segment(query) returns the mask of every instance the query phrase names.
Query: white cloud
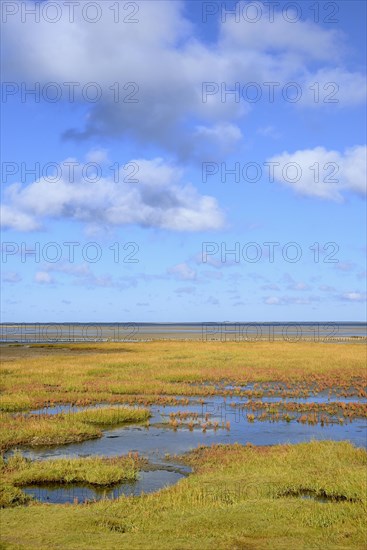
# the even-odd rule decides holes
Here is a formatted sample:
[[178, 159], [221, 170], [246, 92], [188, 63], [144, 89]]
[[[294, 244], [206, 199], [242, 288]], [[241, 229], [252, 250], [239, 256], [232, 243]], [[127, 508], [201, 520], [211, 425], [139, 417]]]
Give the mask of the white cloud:
[[281, 303], [281, 299], [277, 297], [271, 296], [270, 297], [266, 297], [264, 300], [264, 303], [268, 305], [277, 305]]
[[49, 273], [44, 271], [38, 271], [40, 272], [36, 272], [34, 281], [40, 284], [50, 284], [54, 282], [53, 279]]
[[225, 123], [222, 123], [211, 126], [205, 126], [201, 125], [197, 126], [194, 132], [192, 142], [193, 150], [192, 154], [195, 155], [195, 151], [200, 152], [200, 156], [207, 155], [211, 155], [213, 151], [213, 147], [218, 147], [218, 151], [223, 155], [228, 153], [234, 148], [236, 144], [240, 142], [243, 136], [241, 130], [237, 125]]
[[296, 282], [294, 283], [289, 285], [287, 288], [291, 290], [301, 290], [301, 291], [310, 289], [309, 285], [303, 282]]
[[133, 160], [130, 164], [135, 167], [138, 183], [125, 181], [127, 174], [122, 167], [120, 171], [120, 181], [116, 183], [113, 178], [102, 178], [94, 184], [82, 179], [80, 173], [72, 184], [65, 178], [59, 181], [51, 182], [42, 178], [23, 188], [19, 183], [8, 186], [5, 193], [7, 215], [2, 220], [4, 226], [21, 231], [29, 231], [40, 227], [42, 222], [48, 219], [70, 219], [89, 224], [117, 226], [135, 224], [144, 227], [152, 227], [178, 231], [200, 231], [221, 228], [224, 224], [224, 216], [219, 207], [215, 198], [207, 195], [202, 195], [190, 184], [181, 184], [182, 171], [173, 165], [165, 164], [161, 158], [151, 160], [141, 159]]
[[314, 73], [306, 75], [303, 80], [303, 89], [312, 91], [301, 95], [301, 104], [305, 104], [315, 107], [324, 107], [328, 105], [343, 107], [351, 105], [357, 105], [364, 102], [367, 92], [367, 86], [365, 74], [349, 72], [343, 69], [337, 68], [323, 68]]
[[364, 293], [356, 291], [351, 291], [353, 292], [346, 292], [339, 295], [338, 298], [344, 301], [355, 302], [362, 302], [366, 301], [366, 293]]
[[300, 291], [309, 290], [310, 286], [306, 283], [302, 281], [296, 281], [289, 273], [285, 273], [282, 278], [281, 281], [287, 283], [287, 289], [290, 290]]
[[275, 163], [273, 167], [275, 180], [291, 188], [297, 193], [307, 196], [314, 196], [319, 198], [332, 200], [340, 202], [344, 200], [344, 192], [349, 191], [361, 195], [366, 195], [366, 146], [356, 146], [345, 150], [343, 154], [338, 151], [329, 151], [322, 147], [311, 149], [299, 150], [293, 153], [286, 152], [269, 158], [268, 162]]
[[270, 126], [261, 127], [257, 129], [257, 134], [274, 139], [278, 139], [281, 137], [281, 133], [278, 132], [275, 127], [270, 125]]
[[99, 165], [105, 164], [108, 160], [108, 154], [107, 150], [103, 149], [94, 149], [90, 151], [89, 151], [86, 156], [86, 160], [91, 163], [95, 163]]
[[1, 207], [1, 225], [4, 227], [8, 227], [20, 231], [24, 232], [33, 231], [39, 228], [39, 224], [37, 220], [33, 217], [20, 211], [17, 209], [7, 205], [3, 204]]
[[182, 280], [195, 280], [197, 275], [195, 270], [194, 270], [186, 263], [181, 263], [172, 267], [167, 270], [169, 274], [174, 275], [177, 279]]
[[[234, 125], [251, 107], [247, 102], [222, 101], [220, 93], [210, 96], [205, 103], [202, 97], [203, 82], [225, 83], [229, 89], [238, 81], [242, 84], [272, 82], [283, 84], [297, 80], [307, 91], [307, 99], [302, 98], [302, 104], [317, 105], [307, 87], [318, 78], [322, 86], [325, 82], [334, 81], [340, 83], [340, 104], [353, 104], [365, 100], [362, 93], [363, 75], [338, 68], [339, 59], [344, 52], [340, 33], [308, 21], [301, 20], [291, 24], [275, 9], [275, 21], [269, 20], [268, 9], [260, 3], [263, 18], [254, 24], [241, 19], [237, 24], [231, 16], [226, 23], [219, 23], [218, 37], [210, 46], [195, 36], [195, 30], [184, 14], [185, 5], [182, 1], [168, 2], [150, 1], [138, 3], [138, 24], [114, 23], [112, 11], [107, 3], [99, 3], [103, 12], [101, 20], [93, 24], [83, 19], [81, 7], [75, 9], [75, 21], [70, 23], [67, 8], [63, 9], [61, 20], [50, 24], [44, 17], [37, 23], [31, 17], [24, 26], [19, 15], [8, 18], [7, 24], [3, 26], [4, 56], [4, 79], [10, 81], [23, 81], [28, 84], [56, 82], [60, 84], [63, 98], [69, 102], [69, 89], [64, 86], [64, 82], [76, 82], [76, 100], [86, 103], [83, 85], [95, 82], [102, 90], [101, 99], [94, 104], [90, 102], [84, 128], [68, 128], [65, 136], [81, 139], [94, 135], [129, 135], [139, 142], [160, 145], [182, 157], [197, 155], [205, 137], [214, 146], [235, 146], [242, 135]], [[117, 81], [120, 88], [117, 98], [115, 88], [111, 89]], [[128, 103], [131, 92], [136, 103]], [[124, 90], [126, 82], [136, 83]], [[246, 4], [238, 3], [239, 9], [243, 10]]]
[[[244, 47], [251, 51], [266, 54], [270, 51], [287, 54], [295, 59], [297, 55], [318, 60], [334, 60], [338, 50], [339, 43], [342, 37], [341, 33], [333, 29], [327, 31], [311, 21], [300, 21], [294, 9], [287, 10], [287, 19], [293, 19], [297, 22], [289, 23], [280, 10], [270, 10], [266, 5], [259, 2], [254, 3], [259, 6], [259, 11], [250, 13], [246, 7], [247, 2], [238, 2], [237, 8], [240, 13], [239, 21], [230, 15], [222, 27], [221, 40], [226, 48], [235, 47]], [[263, 16], [255, 23], [251, 21], [258, 18], [258, 14]]]

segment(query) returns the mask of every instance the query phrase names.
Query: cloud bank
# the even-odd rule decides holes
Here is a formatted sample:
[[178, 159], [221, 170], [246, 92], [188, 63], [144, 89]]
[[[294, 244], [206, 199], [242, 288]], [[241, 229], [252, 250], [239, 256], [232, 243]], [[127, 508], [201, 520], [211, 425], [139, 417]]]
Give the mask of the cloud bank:
[[16, 183], [8, 186], [4, 194], [5, 198], [1, 219], [3, 227], [25, 232], [41, 229], [46, 220], [68, 219], [95, 226], [106, 224], [113, 226], [133, 225], [179, 231], [189, 231], [193, 232], [218, 229], [224, 226], [224, 216], [215, 198], [207, 195], [201, 195], [191, 183], [182, 183], [182, 171], [175, 166], [164, 163], [161, 158], [151, 160], [141, 159], [133, 160], [130, 164], [138, 167], [136, 182], [126, 182], [126, 174], [121, 167], [117, 184], [114, 177], [101, 178], [94, 183], [84, 180], [81, 173], [75, 172], [75, 181], [72, 183], [65, 178], [51, 183], [49, 179], [41, 178], [26, 186]]
[[[195, 157], [204, 138], [209, 139], [211, 146], [222, 150], [224, 135], [227, 146], [235, 147], [241, 137], [237, 121], [251, 109], [257, 108], [256, 104], [241, 97], [237, 103], [230, 94], [223, 99], [221, 92], [203, 98], [203, 82], [214, 82], [232, 90], [237, 81], [242, 85], [257, 82], [265, 93], [264, 83], [276, 83], [278, 87], [294, 81], [304, 90], [299, 105], [320, 107], [325, 106], [323, 86], [331, 81], [338, 84], [338, 101], [340, 106], [353, 105], [364, 101], [366, 86], [364, 75], [344, 68], [342, 59], [346, 51], [340, 31], [324, 28], [310, 21], [287, 22], [278, 10], [274, 10], [274, 21], [269, 16], [269, 8], [260, 2], [262, 17], [255, 23], [230, 17], [223, 23], [219, 18], [218, 32], [213, 44], [208, 44], [196, 36], [195, 28], [185, 15], [185, 2], [148, 1], [138, 3], [137, 23], [115, 22], [108, 4], [100, 3], [103, 17], [93, 24], [83, 19], [81, 9], [75, 9], [74, 22], [70, 23], [68, 11], [64, 7], [61, 20], [51, 23], [42, 18], [38, 23], [30, 17], [25, 25], [19, 16], [9, 16], [3, 31], [5, 80], [23, 81], [31, 87], [36, 81], [43, 85], [54, 81], [62, 86], [62, 100], [68, 102], [69, 90], [64, 83], [74, 83], [73, 93], [76, 101], [88, 106], [84, 126], [65, 129], [64, 137], [80, 140], [93, 136], [126, 136], [134, 138], [140, 144], [153, 144], [173, 153], [180, 159]], [[102, 93], [95, 103], [86, 101], [87, 92], [82, 87], [88, 83], [97, 83]], [[309, 88], [315, 81], [319, 83], [322, 96], [320, 101], [315, 101], [314, 93]], [[242, 10], [247, 4], [240, 2], [238, 9]], [[29, 0], [23, 4], [34, 6]]]

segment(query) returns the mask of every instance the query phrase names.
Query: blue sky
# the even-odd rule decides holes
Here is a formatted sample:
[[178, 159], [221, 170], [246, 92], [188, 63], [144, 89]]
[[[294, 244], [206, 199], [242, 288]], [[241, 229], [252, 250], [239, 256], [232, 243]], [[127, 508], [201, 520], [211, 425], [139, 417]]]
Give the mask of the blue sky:
[[75, 5], [73, 19], [65, 2], [41, 2], [38, 15], [32, 15], [33, 1], [2, 3], [3, 38], [2, 133], [2, 226], [2, 321], [17, 322], [331, 321], [364, 321], [366, 306], [366, 226], [365, 29], [366, 3], [357, 1], [339, 2], [289, 2], [118, 2], [104, 0], [83, 11], [85, 1]]

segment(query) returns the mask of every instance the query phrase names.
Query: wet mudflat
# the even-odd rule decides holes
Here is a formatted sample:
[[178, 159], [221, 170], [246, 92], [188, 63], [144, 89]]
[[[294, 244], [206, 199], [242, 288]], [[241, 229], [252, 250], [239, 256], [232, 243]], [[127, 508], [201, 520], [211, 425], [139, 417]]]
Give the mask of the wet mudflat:
[[[280, 398], [276, 396], [263, 396], [259, 399], [248, 398], [234, 395], [230, 397], [215, 395], [207, 397], [193, 396], [188, 397], [188, 405], [166, 406], [154, 405], [150, 406], [151, 418], [147, 425], [132, 425], [105, 430], [102, 438], [55, 447], [27, 449], [25, 454], [33, 458], [48, 458], [64, 456], [114, 455], [136, 452], [155, 462], [164, 463], [165, 455], [181, 454], [201, 445], [241, 443], [245, 444], [249, 442], [255, 445], [272, 445], [286, 443], [297, 443], [317, 439], [348, 440], [357, 446], [367, 447], [367, 420], [366, 415], [367, 399], [354, 396], [344, 397], [337, 394], [322, 392], [317, 395], [302, 397]], [[61, 405], [31, 412], [50, 415], [70, 412], [70, 414], [86, 408], [67, 405]], [[108, 404], [97, 404], [95, 408], [108, 406]]]

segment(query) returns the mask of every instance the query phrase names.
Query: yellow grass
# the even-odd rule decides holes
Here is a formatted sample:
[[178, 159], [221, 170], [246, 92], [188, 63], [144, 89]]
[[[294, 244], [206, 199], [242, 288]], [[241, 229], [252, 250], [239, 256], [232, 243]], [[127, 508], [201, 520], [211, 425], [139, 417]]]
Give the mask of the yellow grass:
[[[110, 343], [69, 345], [43, 348], [36, 346], [28, 348], [25, 355], [19, 347], [19, 358], [13, 348], [11, 355], [3, 346], [3, 367], [0, 407], [5, 411], [35, 408], [54, 403], [80, 403], [137, 401], [142, 395], [154, 401], [160, 395], [191, 395], [199, 393], [195, 385], [203, 381], [216, 382], [226, 379], [235, 385], [253, 382], [280, 381], [300, 387], [313, 385], [321, 389], [354, 385], [362, 388], [367, 379], [365, 346], [358, 344], [340, 344], [272, 342], [183, 342], [173, 341], [125, 344]], [[202, 395], [214, 392], [210, 385], [199, 390]]]

